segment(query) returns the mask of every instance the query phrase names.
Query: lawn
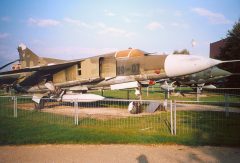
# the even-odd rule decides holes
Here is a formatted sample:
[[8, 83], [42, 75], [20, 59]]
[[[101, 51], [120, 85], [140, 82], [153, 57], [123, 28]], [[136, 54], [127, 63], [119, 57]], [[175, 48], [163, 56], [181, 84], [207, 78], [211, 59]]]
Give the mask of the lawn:
[[75, 127], [73, 117], [52, 114], [44, 112], [20, 110], [18, 112], [18, 118], [12, 118], [12, 112], [7, 109], [1, 108], [0, 115], [0, 144], [3, 145], [15, 144], [13, 145], [24, 144], [61, 144], [70, 143], [93, 144], [116, 144], [120, 143], [127, 144], [156, 144], [160, 143], [194, 145], [208, 145], [231, 146], [240, 146], [240, 114], [234, 113], [230, 113], [229, 117], [226, 117], [224, 113], [206, 112], [177, 111], [177, 135], [171, 135], [169, 123], [170, 123], [169, 112], [162, 112], [158, 114], [149, 116], [123, 118], [115, 119], [108, 119], [102, 120], [91, 118], [91, 117], [79, 119], [79, 125]]
[[[24, 110], [18, 109], [18, 117], [13, 119], [13, 102], [11, 98], [6, 97], [0, 99], [0, 145], [19, 144], [47, 144], [51, 143], [62, 144], [68, 143], [99, 144], [111, 144], [115, 143], [132, 144], [157, 144], [161, 143], [193, 145], [208, 145], [231, 146], [240, 146], [240, 113], [230, 113], [228, 117], [226, 116], [224, 112], [210, 111], [177, 111], [177, 135], [171, 135], [170, 130], [170, 112], [162, 111], [152, 115], [137, 117], [97, 119], [90, 116], [79, 118], [79, 126], [74, 126], [74, 117], [70, 116], [31, 110]], [[127, 98], [127, 91], [104, 91], [104, 96], [111, 98]], [[164, 95], [161, 91], [149, 92], [148, 97], [146, 94], [146, 90], [144, 87], [143, 94], [143, 99], [152, 99], [156, 100], [163, 99]], [[207, 101], [224, 101], [224, 95], [218, 94], [207, 94], [206, 98], [205, 96], [200, 99]], [[109, 107], [119, 107], [119, 102], [110, 104], [107, 102], [100, 104]], [[232, 96], [229, 98], [231, 102], [240, 102], [239, 96]], [[19, 104], [31, 102], [31, 99], [26, 99], [20, 100], [20, 97], [18, 101]], [[172, 99], [179, 100], [191, 100], [191, 98], [175, 97], [171, 97]], [[135, 99], [134, 90], [130, 90], [129, 95], [130, 99]], [[126, 109], [128, 104], [129, 103], [121, 103], [122, 109]], [[96, 91], [97, 95], [102, 92]]]
[[[169, 100], [189, 101], [197, 101], [197, 96], [196, 94], [191, 88], [187, 87], [183, 87], [181, 88], [177, 88], [174, 93], [171, 94]], [[130, 89], [128, 90], [104, 90], [103, 92], [103, 96], [107, 98], [127, 99], [129, 96], [129, 99], [136, 99], [135, 93], [135, 89]], [[161, 100], [165, 99], [165, 93], [158, 87], [156, 86], [152, 88], [150, 87], [147, 94], [147, 88], [142, 88], [142, 99], [145, 100]], [[224, 102], [225, 100], [224, 91], [226, 94], [225, 90], [220, 90], [217, 92], [205, 91], [201, 94], [199, 96], [199, 101], [205, 102], [207, 101]], [[228, 96], [228, 102], [240, 102], [240, 90], [236, 90], [233, 95], [231, 91]], [[101, 91], [92, 91], [92, 93], [100, 95], [102, 95]], [[181, 92], [183, 94], [181, 94], [177, 92]]]

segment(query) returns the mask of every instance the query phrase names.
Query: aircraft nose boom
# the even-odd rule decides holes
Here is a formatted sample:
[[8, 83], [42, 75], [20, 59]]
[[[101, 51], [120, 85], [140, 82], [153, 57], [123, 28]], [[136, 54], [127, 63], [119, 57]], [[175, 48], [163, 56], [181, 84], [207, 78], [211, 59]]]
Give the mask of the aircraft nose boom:
[[199, 72], [208, 68], [212, 67], [221, 63], [221, 61], [209, 58], [206, 58], [198, 56], [180, 55], [168, 55], [166, 58], [164, 65], [165, 71], [167, 76], [170, 77], [186, 75], [194, 73]]

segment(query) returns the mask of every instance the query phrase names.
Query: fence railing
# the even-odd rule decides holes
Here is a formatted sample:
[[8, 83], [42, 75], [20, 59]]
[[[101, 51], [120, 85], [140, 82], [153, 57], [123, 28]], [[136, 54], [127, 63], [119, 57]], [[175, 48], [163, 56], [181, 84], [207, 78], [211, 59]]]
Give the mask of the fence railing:
[[[111, 128], [119, 130], [123, 129], [126, 130], [147, 132], [156, 134], [167, 135], [173, 135], [182, 136], [191, 135], [196, 137], [200, 140], [209, 139], [233, 139], [240, 142], [240, 103], [235, 101], [233, 102], [229, 102], [227, 97], [224, 102], [212, 101], [205, 102], [193, 101], [173, 101], [135, 100], [111, 99], [107, 99], [100, 101], [83, 103], [74, 101], [70, 102], [58, 102], [53, 99], [44, 99], [45, 103], [44, 108], [36, 111], [34, 102], [31, 99], [31, 97], [3, 96], [0, 99], [0, 116], [17, 118], [25, 120], [34, 121], [45, 123], [68, 125], [78, 125], [79, 127], [108, 129]], [[133, 102], [140, 106], [138, 114], [131, 114], [130, 105]]]

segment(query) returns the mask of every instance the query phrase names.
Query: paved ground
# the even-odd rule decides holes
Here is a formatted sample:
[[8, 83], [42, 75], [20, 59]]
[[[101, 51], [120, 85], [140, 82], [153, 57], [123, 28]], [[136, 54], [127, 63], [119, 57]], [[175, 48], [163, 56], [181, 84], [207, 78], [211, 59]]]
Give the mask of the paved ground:
[[32, 162], [36, 163], [38, 162], [45, 163], [52, 162], [50, 163], [59, 162], [88, 162], [95, 163], [93, 162], [115, 163], [127, 163], [125, 162], [132, 163], [148, 163], [169, 162], [173, 163], [175, 162], [179, 163], [186, 162], [219, 162], [230, 163], [239, 162], [240, 158], [240, 148], [214, 147], [205, 146], [203, 147], [191, 147], [179, 145], [113, 145], [28, 145], [24, 146], [0, 146], [0, 162]]

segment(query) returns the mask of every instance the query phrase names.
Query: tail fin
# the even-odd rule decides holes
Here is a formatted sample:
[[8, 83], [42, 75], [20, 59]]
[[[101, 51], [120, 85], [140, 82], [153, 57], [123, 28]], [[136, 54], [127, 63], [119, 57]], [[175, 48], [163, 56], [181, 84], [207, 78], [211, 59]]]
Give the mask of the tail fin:
[[24, 44], [20, 44], [18, 47], [18, 49], [20, 60], [21, 68], [31, 67], [38, 66], [44, 66], [49, 64], [64, 63], [65, 61], [66, 60], [61, 60], [52, 58], [40, 57], [34, 53], [28, 48]]
[[39, 63], [40, 57], [38, 56], [29, 49], [25, 46], [27, 45], [22, 44], [21, 43], [18, 47], [19, 56], [21, 65], [21, 68], [30, 67], [37, 66]]

